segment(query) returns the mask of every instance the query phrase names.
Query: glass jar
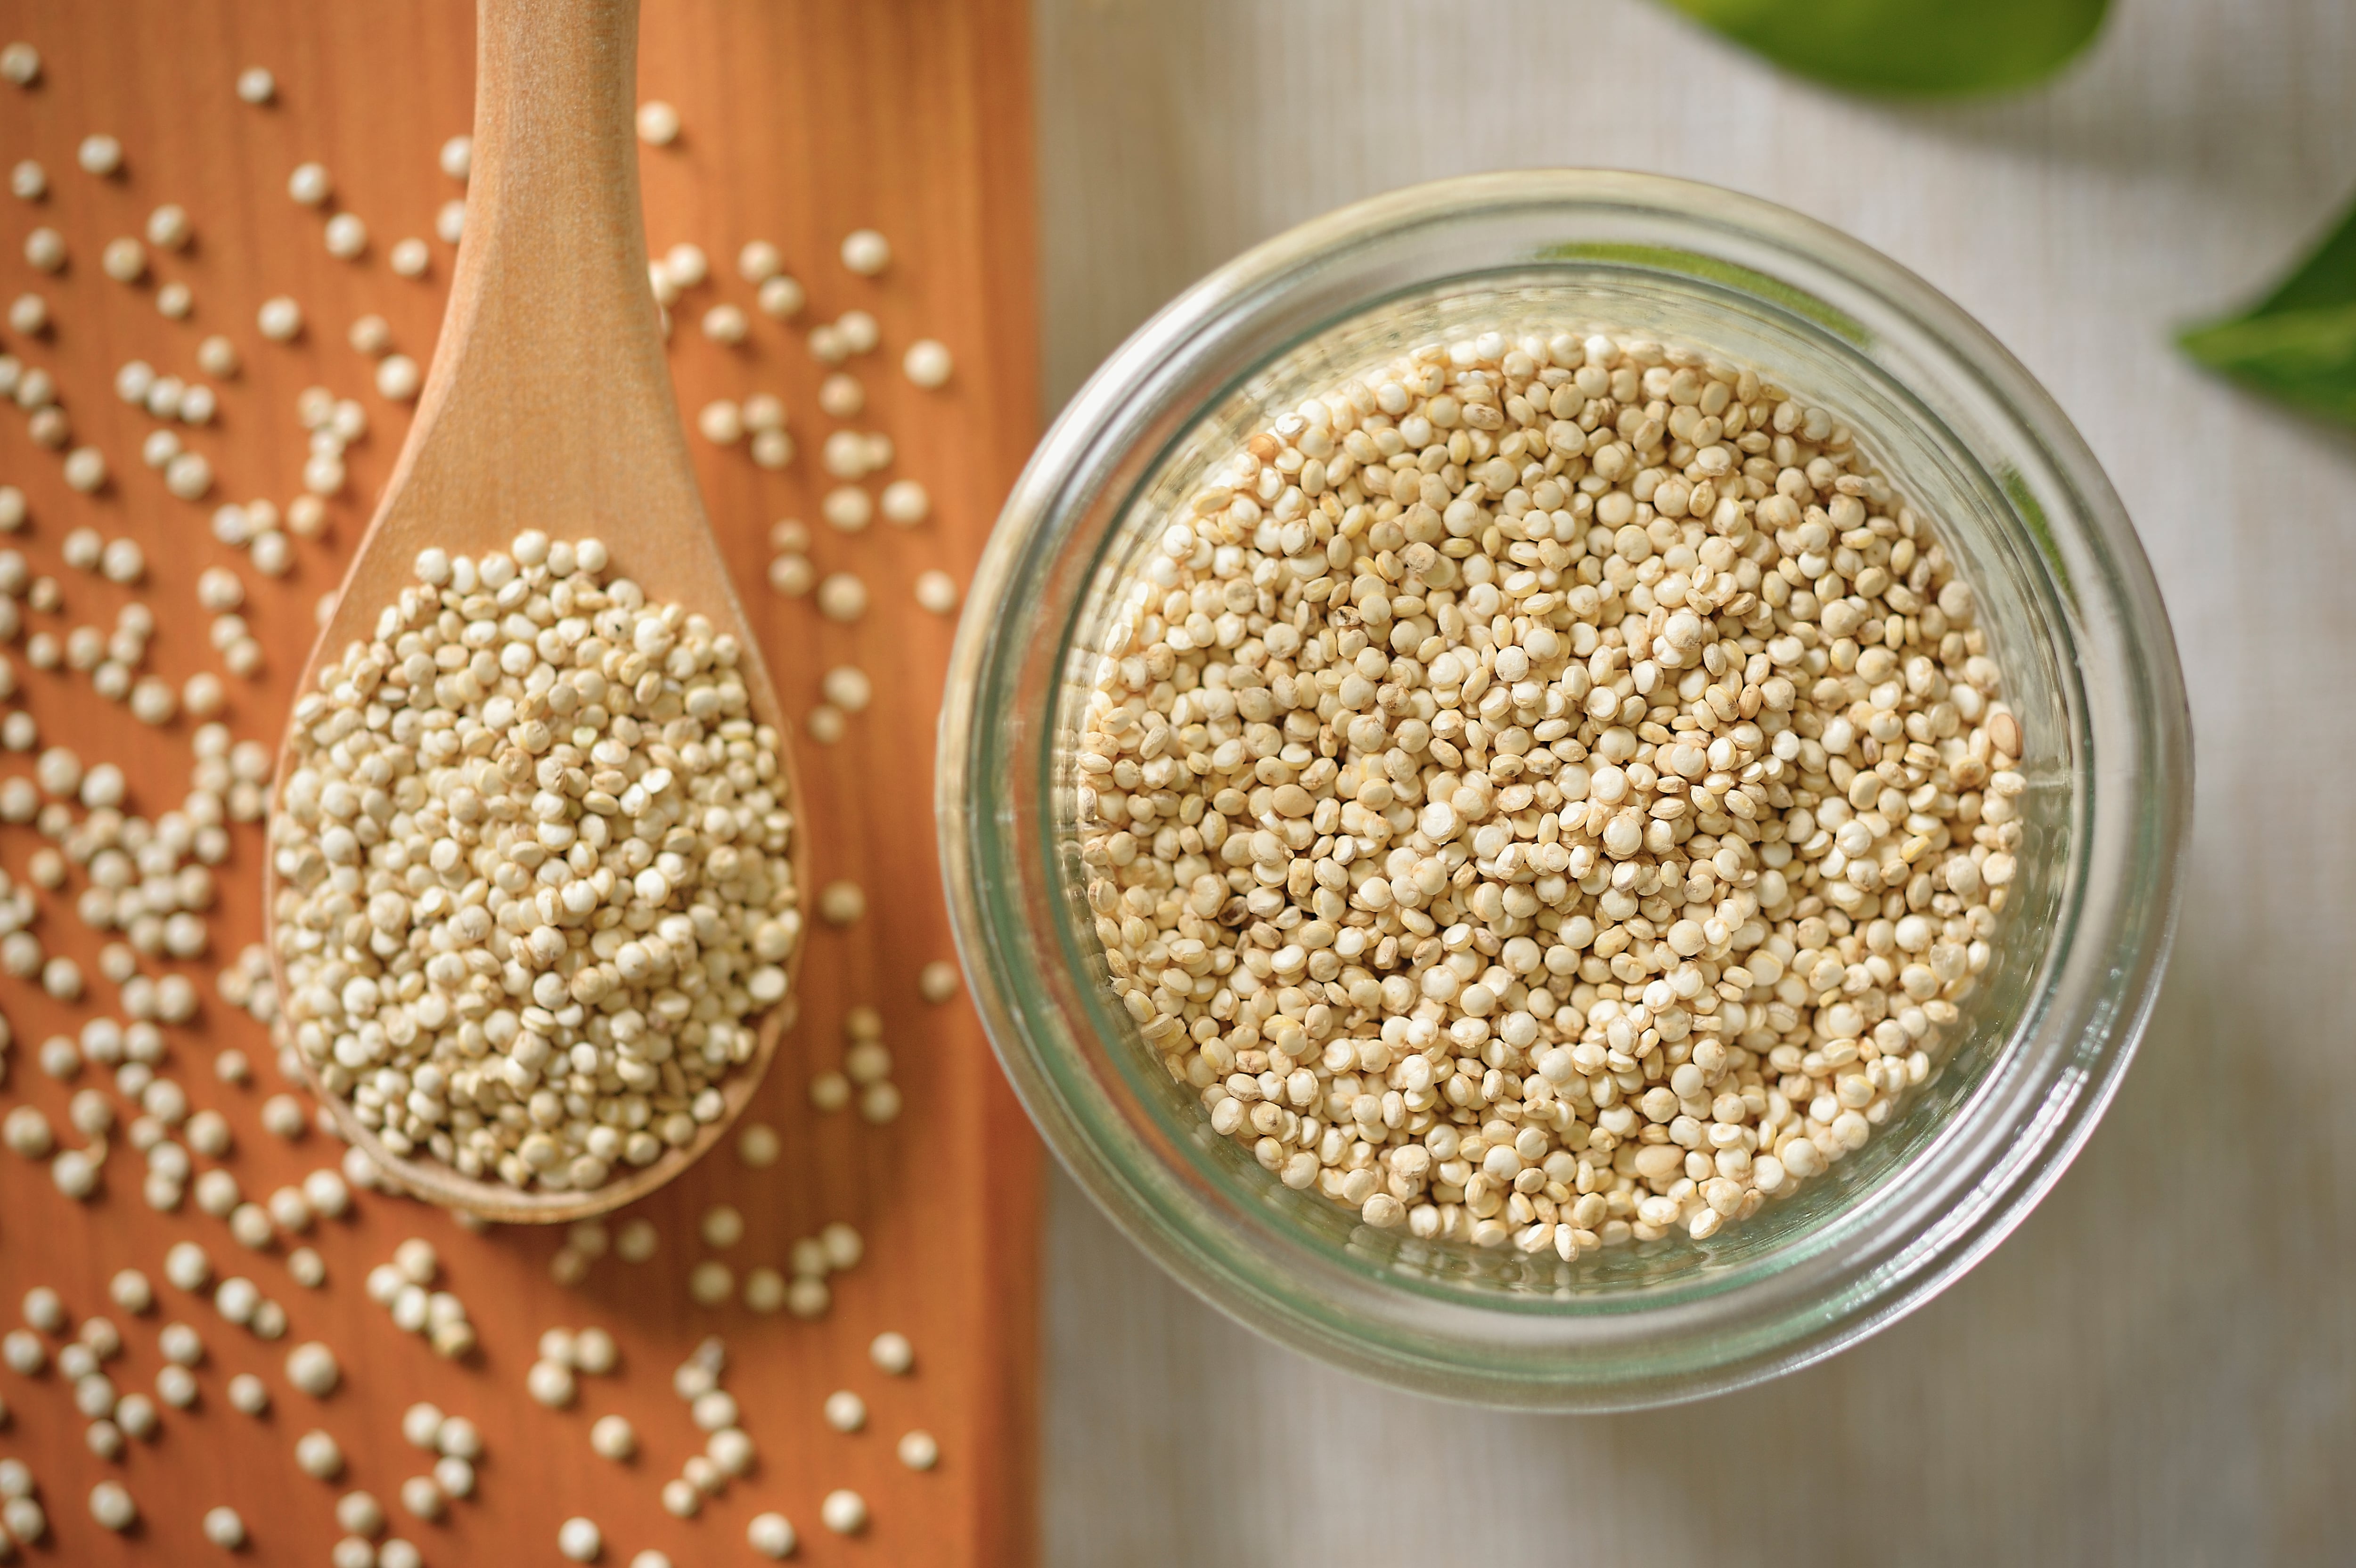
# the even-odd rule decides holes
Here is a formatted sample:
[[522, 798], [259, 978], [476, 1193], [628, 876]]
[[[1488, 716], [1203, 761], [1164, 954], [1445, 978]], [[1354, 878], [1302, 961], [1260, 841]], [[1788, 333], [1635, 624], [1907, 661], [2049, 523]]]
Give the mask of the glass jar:
[[[1011, 497], [973, 585], [957, 644], [941, 730], [938, 834], [958, 944], [989, 1035], [1048, 1145], [1118, 1224], [1190, 1289], [1262, 1334], [1364, 1374], [1437, 1395], [1530, 1409], [1611, 1409], [1681, 1400], [1750, 1382], [1832, 1354], [1924, 1302], [1996, 1245], [2060, 1177], [2115, 1090], [2150, 1010], [2174, 922], [2191, 792], [2189, 725], [2176, 651], [2148, 567], [2115, 493], [2062, 411], [1985, 330], [1922, 282], [1855, 240], [1773, 205], [1695, 184], [1617, 173], [1551, 171], [1475, 176], [1399, 191], [1321, 218], [1262, 245], [1198, 283], [1129, 339], [1056, 420]], [[2019, 869], [1991, 961], [1932, 1076], [1857, 1153], [1707, 1241], [1669, 1237], [1561, 1260], [1417, 1239], [1282, 1185], [1208, 1124], [1194, 1088], [1172, 1080], [1114, 996], [1082, 888], [1074, 819], [1076, 724], [1125, 579], [1158, 547], [1164, 517], [1244, 436], [1307, 396], [1413, 345], [1522, 321], [1605, 324], [1744, 364], [1846, 423], [1963, 564], [2026, 740]]]

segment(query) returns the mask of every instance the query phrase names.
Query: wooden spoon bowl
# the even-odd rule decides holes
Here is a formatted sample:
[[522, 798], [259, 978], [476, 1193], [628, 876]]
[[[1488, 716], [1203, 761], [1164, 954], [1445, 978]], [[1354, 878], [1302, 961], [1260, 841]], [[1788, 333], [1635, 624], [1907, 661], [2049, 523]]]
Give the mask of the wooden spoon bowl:
[[[316, 691], [322, 665], [372, 636], [380, 613], [413, 581], [416, 555], [428, 546], [481, 557], [535, 528], [558, 539], [603, 539], [616, 574], [636, 580], [653, 603], [676, 602], [737, 638], [753, 718], [775, 730], [785, 801], [798, 803], [782, 715], [701, 501], [678, 413], [649, 283], [633, 127], [637, 0], [479, 0], [473, 159], [463, 240], [440, 339], [404, 448], [296, 690]], [[798, 942], [788, 962], [788, 994], [756, 1020], [755, 1053], [720, 1080], [726, 1109], [691, 1141], [591, 1190], [536, 1191], [468, 1177], [437, 1159], [397, 1156], [302, 1063], [304, 1079], [346, 1136], [397, 1185], [425, 1200], [504, 1221], [560, 1222], [611, 1211], [668, 1182], [721, 1138], [756, 1089], [792, 1012]], [[291, 994], [273, 937], [280, 881], [273, 855], [264, 879], [272, 968], [282, 1001]], [[796, 822], [790, 848], [797, 885], [807, 893], [807, 825]], [[291, 725], [276, 773], [282, 785], [294, 763]]]

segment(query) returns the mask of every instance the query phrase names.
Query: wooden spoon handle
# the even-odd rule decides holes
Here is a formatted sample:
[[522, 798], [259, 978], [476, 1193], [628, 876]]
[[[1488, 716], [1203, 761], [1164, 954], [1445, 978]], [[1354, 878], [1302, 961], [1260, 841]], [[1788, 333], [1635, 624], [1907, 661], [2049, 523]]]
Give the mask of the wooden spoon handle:
[[381, 545], [410, 553], [400, 536], [417, 527], [415, 544], [498, 544], [528, 527], [573, 538], [621, 522], [685, 530], [705, 527], [680, 429], [648, 272], [634, 131], [637, 0], [479, 0], [477, 105], [466, 219], [443, 335], [410, 439], [391, 483]]

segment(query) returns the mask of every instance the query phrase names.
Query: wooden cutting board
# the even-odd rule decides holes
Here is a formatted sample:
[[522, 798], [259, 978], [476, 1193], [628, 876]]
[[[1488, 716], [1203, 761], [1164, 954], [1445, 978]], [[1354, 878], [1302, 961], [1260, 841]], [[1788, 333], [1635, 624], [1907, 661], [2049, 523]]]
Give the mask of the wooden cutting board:
[[[778, 1128], [784, 1157], [755, 1171], [729, 1147], [634, 1211], [659, 1227], [659, 1253], [637, 1266], [606, 1254], [572, 1288], [551, 1278], [562, 1234], [507, 1228], [478, 1235], [407, 1199], [362, 1193], [352, 1215], [252, 1254], [190, 1201], [165, 1215], [141, 1200], [144, 1161], [121, 1135], [133, 1112], [102, 1067], [62, 1084], [38, 1071], [39, 1042], [116, 1007], [67, 888], [44, 896], [37, 933], [91, 976], [90, 997], [73, 1008], [0, 976], [16, 1042], [0, 1105], [38, 1104], [62, 1132], [72, 1092], [95, 1086], [119, 1115], [99, 1199], [71, 1203], [39, 1165], [0, 1152], [0, 1320], [37, 1285], [124, 1330], [115, 1384], [153, 1393], [161, 1325], [186, 1320], [206, 1341], [198, 1401], [112, 1463], [91, 1453], [64, 1380], [0, 1371], [0, 1450], [31, 1464], [51, 1526], [41, 1560], [84, 1564], [206, 1559], [198, 1520], [215, 1504], [241, 1510], [254, 1563], [326, 1563], [344, 1489], [369, 1490], [428, 1564], [554, 1563], [561, 1520], [595, 1519], [613, 1565], [656, 1547], [679, 1564], [748, 1560], [747, 1520], [783, 1511], [808, 1563], [1010, 1563], [1033, 1554], [1036, 1147], [966, 1003], [921, 1000], [918, 970], [952, 954], [933, 850], [930, 761], [953, 621], [918, 608], [911, 583], [936, 566], [964, 582], [1034, 432], [1036, 386], [1026, 7], [1014, 0], [648, 0], [640, 34], [641, 94], [677, 106], [682, 134], [643, 156], [649, 250], [701, 244], [713, 277], [678, 304], [671, 352], [682, 410], [766, 390], [784, 399], [800, 454], [780, 474], [695, 437], [703, 492], [789, 713], [808, 715], [828, 667], [855, 664], [873, 678], [875, 700], [832, 746], [796, 736], [816, 879], [858, 881], [869, 912], [846, 931], [814, 923], [795, 1028], [746, 1119]], [[436, 209], [463, 192], [436, 155], [472, 118], [472, 15], [462, 0], [386, 6], [250, 0], [112, 0], [104, 5], [0, 5], [0, 37], [36, 44], [44, 66], [29, 91], [0, 83], [0, 162], [40, 161], [50, 192], [34, 204], [0, 195], [0, 296], [42, 293], [56, 323], [4, 347], [54, 376], [78, 445], [99, 446], [113, 477], [96, 496], [73, 493], [17, 410], [0, 405], [0, 477], [29, 498], [27, 529], [0, 540], [63, 588], [63, 612], [26, 621], [60, 635], [142, 599], [157, 621], [146, 667], [173, 683], [220, 665], [193, 583], [208, 565], [236, 571], [267, 662], [258, 681], [225, 677], [234, 735], [274, 745], [322, 593], [332, 588], [397, 453], [409, 410], [380, 396], [347, 329], [374, 313], [421, 366], [431, 354], [454, 252], [434, 236]], [[213, 975], [260, 935], [260, 828], [236, 827], [204, 959], [146, 965], [198, 980], [199, 1019], [170, 1029], [163, 1072], [234, 1130], [225, 1166], [255, 1199], [341, 1156], [317, 1129], [291, 1144], [263, 1130], [259, 1107], [282, 1083], [263, 1029], [217, 995]], [[31, 671], [20, 639], [5, 649], [44, 741], [123, 766], [139, 815], [175, 808], [188, 786], [193, 721], [148, 730], [73, 673]], [[359, 400], [369, 419], [322, 538], [295, 541], [294, 570], [274, 582], [209, 532], [220, 502], [297, 496], [307, 447], [296, 395], [312, 385]], [[690, 1520], [663, 1512], [659, 1490], [703, 1444], [670, 1384], [674, 1367], [715, 1333], [758, 1463]], [[692, 1303], [690, 1267], [716, 1256], [743, 1276], [838, 1219], [867, 1243], [817, 1321]], [[819, 520], [823, 436], [838, 427], [889, 433], [898, 457], [867, 485], [914, 476], [934, 498], [928, 523], [843, 535]], [[218, 387], [218, 418], [178, 432], [216, 475], [201, 502], [174, 498], [138, 456], [155, 421], [113, 395], [115, 368], [132, 357]], [[363, 1294], [364, 1276], [411, 1235], [431, 1240], [482, 1341], [466, 1361], [443, 1362]], [[401, 1437], [401, 1413], [420, 1399], [475, 1421], [487, 1443], [477, 1493], [430, 1524], [401, 1511], [399, 1486], [430, 1463]], [[810, 1107], [811, 1076], [841, 1064], [847, 1008], [879, 1008], [906, 1108], [888, 1127]], [[187, 1239], [286, 1308], [291, 1332], [266, 1344], [162, 1279], [166, 1248]], [[616, 1336], [621, 1365], [562, 1411], [533, 1404], [523, 1384], [542, 1329], [597, 1325]], [[860, 575], [873, 608], [846, 626], [767, 588], [771, 524], [809, 522], [816, 571]], [[843, 421], [821, 414], [807, 329], [854, 308], [879, 319], [884, 347], [845, 367], [866, 385], [866, 411]], [[128, 287], [101, 272], [100, 251], [166, 201], [186, 208], [197, 238]], [[289, 199], [288, 175], [317, 160], [370, 238], [357, 261], [326, 252], [323, 214]], [[753, 239], [776, 243], [810, 302], [790, 324], [761, 315], [734, 258]], [[61, 564], [61, 541], [80, 526], [142, 543], [147, 578], [128, 590]], [[306, 1339], [328, 1344], [344, 1368], [340, 1389], [316, 1401], [287, 1382], [285, 1351]], [[337, 1437], [349, 1468], [333, 1486], [294, 1468], [295, 1437], [316, 1425]], [[899, 356], [926, 336], [949, 346], [957, 369], [938, 392], [909, 386]], [[92, 1523], [90, 1488], [111, 1477], [131, 1490], [143, 1522], [119, 1538]], [[894, 261], [873, 280], [841, 267], [841, 237], [864, 226], [888, 236]], [[590, 1423], [611, 1411], [635, 1423], [641, 1455], [619, 1467], [591, 1453]], [[156, 1282], [157, 1308], [136, 1317], [106, 1301], [107, 1280], [128, 1266]], [[256, 311], [279, 294], [298, 300], [307, 325], [294, 343], [264, 341]], [[853, 1488], [873, 1517], [856, 1538], [820, 1526], [820, 1499]], [[723, 1200], [744, 1212], [744, 1239], [715, 1253], [697, 1239], [698, 1218]], [[197, 376], [197, 344], [216, 332], [236, 342], [244, 368], [230, 379]], [[24, 236], [43, 224], [64, 236], [70, 261], [56, 277], [27, 265]], [[273, 1408], [259, 1421], [230, 1408], [225, 1386], [241, 1371], [264, 1378]], [[124, 169], [100, 179], [75, 165], [82, 136], [118, 136]], [[865, 1398], [867, 1427], [845, 1435], [821, 1419], [825, 1396], [845, 1387]], [[750, 339], [723, 348], [696, 325], [720, 302], [747, 312]], [[914, 1341], [914, 1372], [886, 1377], [866, 1355], [884, 1329]], [[325, 1256], [325, 1287], [297, 1286], [284, 1260], [297, 1239]], [[894, 1446], [912, 1428], [939, 1439], [936, 1470], [905, 1468]], [[0, 866], [21, 881], [39, 837], [0, 827]], [[427, 275], [397, 277], [388, 254], [406, 236], [429, 240]], [[232, 83], [252, 64], [276, 74], [275, 102], [243, 104]], [[216, 1081], [215, 1055], [233, 1046], [256, 1064], [246, 1087]], [[157, 314], [160, 283], [194, 291], [186, 321]], [[31, 773], [32, 757], [0, 752], [0, 778]]]

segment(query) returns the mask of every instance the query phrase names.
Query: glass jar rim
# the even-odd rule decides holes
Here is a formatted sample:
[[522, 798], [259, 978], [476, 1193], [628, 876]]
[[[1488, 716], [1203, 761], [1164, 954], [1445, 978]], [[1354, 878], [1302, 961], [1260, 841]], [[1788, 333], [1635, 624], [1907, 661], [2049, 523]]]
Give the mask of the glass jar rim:
[[[1615, 1408], [1697, 1397], [1821, 1359], [1922, 1304], [2000, 1242], [2062, 1174], [2115, 1090], [2153, 1002], [2179, 897], [2178, 864], [2190, 815], [2190, 720], [2164, 609], [2124, 511], [2092, 454], [2050, 397], [1984, 329], [1925, 283], [1857, 240], [1775, 205], [1691, 182], [1606, 171], [1551, 170], [1471, 176], [1402, 189], [1310, 220], [1214, 272], [1138, 331], [1066, 407], [1010, 497], [969, 594], [942, 716], [937, 820], [955, 932], [988, 1032], [1034, 1124], [1098, 1206], [1184, 1285], [1240, 1321], [1357, 1371], [1444, 1396], [1533, 1408]], [[1015, 749], [1053, 747], [1054, 725], [1010, 702], [1045, 632], [1062, 666], [1071, 629], [1041, 624], [1043, 587], [1104, 542], [1086, 527], [1127, 514], [1124, 495], [1196, 413], [1300, 342], [1383, 304], [1386, 290], [1452, 282], [1430, 268], [1435, 248], [1485, 256], [1463, 279], [1595, 268], [1693, 283], [1808, 323], [1819, 337], [1937, 379], [1950, 408], [2003, 439], [2002, 495], [2034, 545], [2073, 676], [2076, 736], [2071, 898], [2035, 997], [1966, 1109], [1909, 1158], [1904, 1175], [1746, 1277], [1562, 1308], [1544, 1299], [1481, 1301], [1411, 1289], [1210, 1194], [1139, 1136], [1078, 1064], [1088, 1044], [1037, 984], [1039, 912], [1018, 897], [1024, 877], [1053, 874], [1024, 831], [1041, 802], [1014, 799]]]

